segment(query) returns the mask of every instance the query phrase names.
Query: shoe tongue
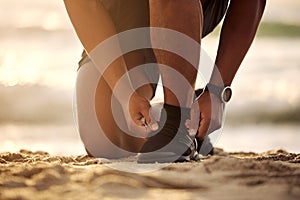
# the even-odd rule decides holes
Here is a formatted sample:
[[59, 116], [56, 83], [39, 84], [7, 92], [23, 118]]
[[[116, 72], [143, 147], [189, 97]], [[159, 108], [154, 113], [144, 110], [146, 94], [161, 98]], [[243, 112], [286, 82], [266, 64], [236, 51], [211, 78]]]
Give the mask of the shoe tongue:
[[[185, 127], [185, 122], [189, 117], [190, 113], [190, 109], [188, 108], [180, 108], [180, 107], [167, 104], [164, 104], [164, 109], [161, 114], [160, 125], [160, 126], [164, 131], [160, 132], [163, 134], [168, 137], [173, 138], [179, 132], [183, 132], [180, 134], [188, 134], [187, 131], [182, 131], [188, 128]], [[181, 131], [178, 130], [181, 129]]]
[[179, 128], [180, 124], [184, 125], [186, 120], [189, 119], [190, 113], [190, 108], [187, 108], [175, 106], [167, 104], [164, 104], [164, 109], [166, 111], [162, 113], [162, 118], [163, 116], [166, 120], [166, 124], [168, 122], [172, 122], [172, 123], [175, 127]]

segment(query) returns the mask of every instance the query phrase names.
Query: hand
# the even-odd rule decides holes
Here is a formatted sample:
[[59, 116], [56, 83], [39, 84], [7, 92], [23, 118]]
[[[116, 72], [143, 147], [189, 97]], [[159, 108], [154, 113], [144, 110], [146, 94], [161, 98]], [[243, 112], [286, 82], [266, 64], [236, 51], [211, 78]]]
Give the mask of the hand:
[[205, 91], [193, 104], [191, 110], [191, 120], [188, 124], [190, 132], [189, 130], [191, 136], [195, 136], [200, 139], [203, 139], [209, 134], [216, 130], [221, 128], [222, 124], [223, 116], [225, 105], [216, 95], [212, 94], [207, 91]]
[[139, 95], [138, 93], [134, 92], [131, 96], [129, 101], [129, 105], [124, 108], [123, 109], [129, 131], [134, 134], [134, 136], [140, 137], [144, 137], [148, 135], [151, 131], [154, 131], [158, 129], [158, 125], [151, 112], [151, 106], [149, 101], [145, 98]]

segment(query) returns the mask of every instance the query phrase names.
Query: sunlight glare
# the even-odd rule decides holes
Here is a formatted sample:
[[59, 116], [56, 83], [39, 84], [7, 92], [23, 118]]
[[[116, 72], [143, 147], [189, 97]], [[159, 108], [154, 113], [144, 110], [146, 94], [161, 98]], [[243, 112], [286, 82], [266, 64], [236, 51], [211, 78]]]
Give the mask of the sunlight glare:
[[38, 77], [35, 70], [33, 65], [34, 61], [35, 60], [30, 59], [23, 62], [21, 62], [16, 53], [15, 50], [8, 50], [5, 55], [2, 63], [0, 67], [0, 84], [4, 85], [6, 87], [12, 87], [18, 85], [32, 84], [36, 83]]

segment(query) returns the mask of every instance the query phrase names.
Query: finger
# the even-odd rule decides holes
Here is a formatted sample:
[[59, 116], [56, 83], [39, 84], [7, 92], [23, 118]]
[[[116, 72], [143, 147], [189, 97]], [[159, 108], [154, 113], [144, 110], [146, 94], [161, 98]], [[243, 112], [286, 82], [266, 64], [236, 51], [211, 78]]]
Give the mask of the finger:
[[195, 107], [194, 105], [192, 109], [191, 110], [191, 119], [189, 125], [189, 135], [193, 137], [196, 136], [198, 128], [199, 128], [200, 114], [199, 107], [197, 104]]
[[[154, 124], [153, 126], [153, 123], [153, 119], [151, 122], [152, 124], [148, 125], [147, 124], [145, 118], [143, 117], [140, 121], [142, 122], [144, 127], [146, 128], [146, 132], [149, 133], [152, 131], [156, 131], [158, 129], [158, 123], [157, 125]], [[154, 126], [157, 126], [157, 129], [156, 127]]]
[[157, 131], [159, 127], [157, 121], [155, 119], [154, 115], [152, 114], [152, 110], [150, 107], [149, 114], [150, 118], [150, 122], [149, 126], [152, 131]]
[[206, 119], [207, 118], [202, 118], [200, 124], [198, 131], [198, 135], [196, 136], [200, 139], [204, 139], [208, 134], [208, 130], [210, 125], [210, 120]]
[[150, 110], [150, 106], [149, 109], [143, 109], [141, 112], [142, 117], [144, 117], [147, 125], [150, 125], [151, 123]]
[[129, 125], [129, 131], [132, 133], [130, 134], [136, 137], [147, 137], [147, 136], [151, 131], [150, 129], [144, 126], [139, 126], [133, 123]]
[[139, 119], [135, 120], [134, 119], [134, 123], [138, 126], [144, 127], [145, 126], [143, 122]]
[[141, 120], [141, 115], [136, 115], [136, 117], [130, 118], [132, 117], [127, 118], [127, 122], [128, 130], [130, 131], [130, 135], [131, 135], [135, 137], [140, 137], [144, 138], [152, 131], [149, 128], [145, 127], [143, 122]]
[[139, 126], [144, 126], [145, 122], [144, 120], [143, 122], [143, 116], [141, 114], [137, 114], [133, 119], [134, 124], [135, 124]]

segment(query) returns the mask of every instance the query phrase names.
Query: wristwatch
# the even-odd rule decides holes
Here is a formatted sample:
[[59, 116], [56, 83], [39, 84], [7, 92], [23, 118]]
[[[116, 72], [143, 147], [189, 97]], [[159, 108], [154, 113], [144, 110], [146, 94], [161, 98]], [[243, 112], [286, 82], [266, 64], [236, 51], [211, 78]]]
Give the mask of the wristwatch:
[[209, 83], [208, 83], [205, 88], [205, 91], [207, 91], [214, 94], [219, 98], [221, 102], [226, 103], [228, 103], [230, 100], [232, 96], [232, 90], [230, 86], [219, 86]]

